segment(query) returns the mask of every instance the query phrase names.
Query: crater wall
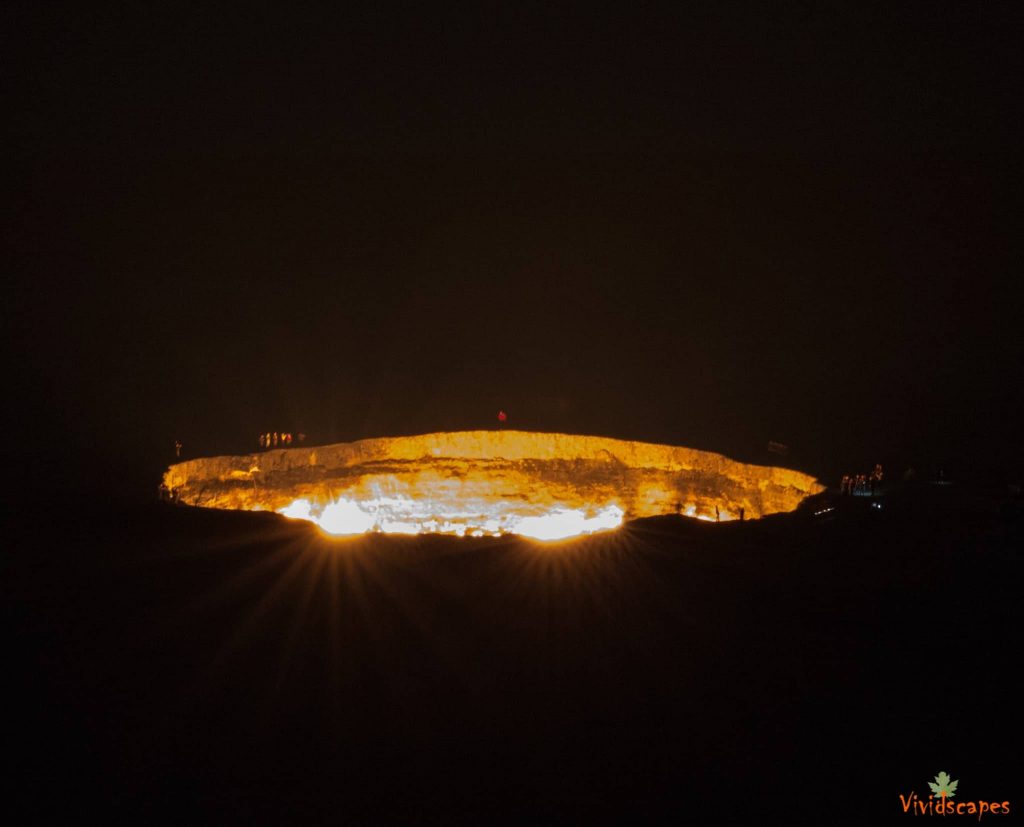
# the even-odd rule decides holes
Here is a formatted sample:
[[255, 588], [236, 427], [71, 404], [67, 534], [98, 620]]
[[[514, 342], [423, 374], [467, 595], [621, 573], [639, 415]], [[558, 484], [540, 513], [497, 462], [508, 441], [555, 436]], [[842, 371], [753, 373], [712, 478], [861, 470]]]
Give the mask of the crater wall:
[[742, 508], [747, 519], [792, 510], [806, 497], [825, 490], [812, 476], [786, 468], [739, 463], [719, 454], [680, 447], [591, 436], [488, 430], [360, 440], [350, 443], [271, 450], [247, 455], [193, 459], [169, 467], [163, 481], [183, 503], [210, 508], [278, 511], [300, 498], [322, 505], [342, 497], [360, 500], [403, 498], [444, 504], [447, 509], [483, 507], [498, 500], [525, 513], [540, 513], [554, 506], [583, 509], [617, 503], [628, 519], [680, 512], [705, 519], [737, 519]]

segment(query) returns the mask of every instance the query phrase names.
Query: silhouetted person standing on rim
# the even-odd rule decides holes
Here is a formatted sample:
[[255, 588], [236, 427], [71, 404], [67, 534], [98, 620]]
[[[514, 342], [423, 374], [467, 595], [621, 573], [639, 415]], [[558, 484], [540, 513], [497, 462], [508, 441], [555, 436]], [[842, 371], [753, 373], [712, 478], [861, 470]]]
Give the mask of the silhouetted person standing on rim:
[[179, 440], [175, 440], [175, 454], [177, 458], [181, 457], [182, 444]]

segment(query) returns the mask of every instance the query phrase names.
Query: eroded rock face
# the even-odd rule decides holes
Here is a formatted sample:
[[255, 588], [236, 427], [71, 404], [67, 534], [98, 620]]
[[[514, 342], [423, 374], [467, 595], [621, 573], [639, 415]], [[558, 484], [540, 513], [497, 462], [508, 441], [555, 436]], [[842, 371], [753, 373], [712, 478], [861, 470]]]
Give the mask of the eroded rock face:
[[197, 459], [170, 466], [163, 481], [186, 504], [212, 508], [279, 511], [302, 499], [320, 508], [334, 501], [416, 503], [417, 517], [509, 513], [535, 516], [556, 507], [591, 511], [615, 504], [628, 519], [678, 512], [707, 519], [738, 519], [741, 507], [748, 519], [793, 510], [804, 498], [825, 489], [810, 475], [789, 469], [738, 463], [718, 454], [686, 448], [590, 436], [510, 431], [472, 431], [362, 440], [351, 443], [272, 450], [255, 454]]

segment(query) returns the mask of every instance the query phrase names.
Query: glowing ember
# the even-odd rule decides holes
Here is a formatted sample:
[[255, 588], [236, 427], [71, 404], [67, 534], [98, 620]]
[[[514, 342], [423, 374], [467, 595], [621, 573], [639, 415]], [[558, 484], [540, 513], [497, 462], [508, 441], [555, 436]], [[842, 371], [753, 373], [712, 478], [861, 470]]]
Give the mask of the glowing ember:
[[274, 511], [287, 517], [312, 521], [330, 535], [356, 535], [372, 532], [411, 534], [434, 533], [476, 536], [522, 535], [542, 539], [555, 539], [613, 529], [626, 519], [676, 513], [704, 520], [725, 521], [793, 510], [804, 497], [824, 490], [811, 476], [790, 469], [742, 464], [716, 454], [686, 448], [585, 436], [494, 430], [366, 440], [355, 443], [273, 450], [246, 456], [199, 459], [170, 466], [163, 481], [181, 503], [206, 507]]

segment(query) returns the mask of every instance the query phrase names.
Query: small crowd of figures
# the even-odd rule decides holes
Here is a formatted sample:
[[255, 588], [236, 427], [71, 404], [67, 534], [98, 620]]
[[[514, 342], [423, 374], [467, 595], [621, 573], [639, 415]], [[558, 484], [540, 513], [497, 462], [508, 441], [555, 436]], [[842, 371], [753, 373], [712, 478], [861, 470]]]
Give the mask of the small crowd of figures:
[[296, 434], [276, 432], [260, 433], [259, 440], [260, 449], [266, 449], [278, 447], [290, 447], [293, 443], [302, 444], [306, 437], [303, 433]]
[[180, 493], [180, 489], [176, 487], [172, 488], [168, 487], [165, 483], [161, 483], [158, 488], [158, 497], [159, 501], [177, 505], [181, 504]]
[[843, 475], [840, 486], [840, 493], [845, 495], [874, 496], [883, 478], [883, 472], [881, 464], [876, 464], [871, 474]]

